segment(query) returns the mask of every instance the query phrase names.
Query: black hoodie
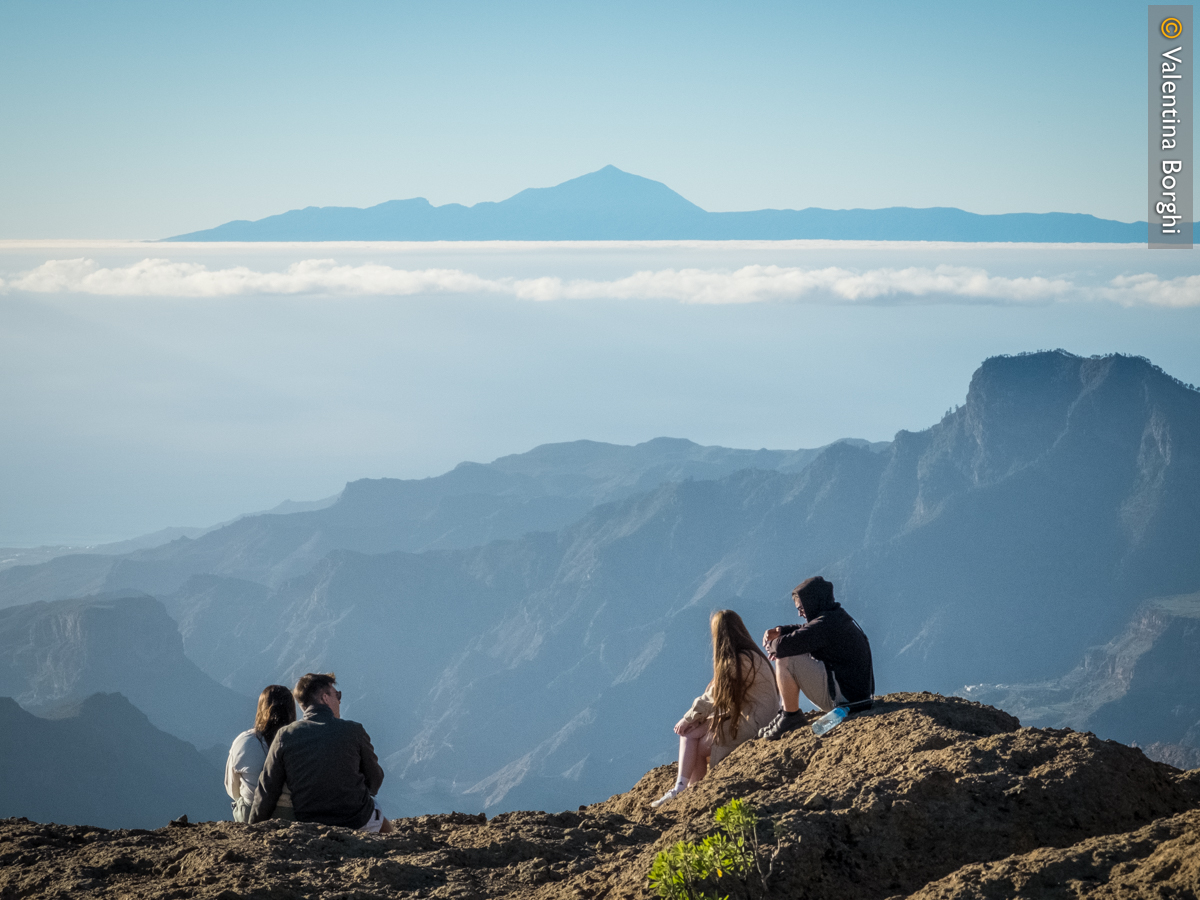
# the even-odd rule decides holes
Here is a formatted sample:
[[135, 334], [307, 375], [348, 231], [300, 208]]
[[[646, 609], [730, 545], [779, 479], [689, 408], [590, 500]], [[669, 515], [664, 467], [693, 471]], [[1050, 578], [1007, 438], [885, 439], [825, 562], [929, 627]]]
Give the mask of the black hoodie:
[[859, 625], [833, 598], [831, 589], [825, 597], [820, 595], [826, 592], [805, 592], [799, 598], [807, 620], [806, 624], [781, 626], [781, 635], [775, 643], [775, 655], [780, 658], [808, 653], [814, 658], [825, 663], [828, 670], [836, 677], [838, 685], [849, 704], [857, 704], [871, 699], [875, 690], [871, 650], [868, 639]]

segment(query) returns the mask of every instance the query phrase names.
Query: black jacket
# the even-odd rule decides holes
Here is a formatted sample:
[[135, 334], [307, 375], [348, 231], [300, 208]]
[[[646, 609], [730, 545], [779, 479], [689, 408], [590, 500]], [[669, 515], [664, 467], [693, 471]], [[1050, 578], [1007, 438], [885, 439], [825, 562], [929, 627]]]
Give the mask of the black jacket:
[[867, 637], [856, 621], [835, 601], [812, 601], [816, 607], [812, 609], [802, 600], [807, 624], [782, 626], [782, 633], [775, 643], [775, 655], [780, 658], [808, 653], [815, 659], [822, 661], [837, 679], [837, 683], [846, 699], [850, 704], [858, 704], [871, 699], [875, 690], [871, 650]]
[[328, 705], [318, 704], [305, 711], [304, 718], [281, 729], [274, 738], [259, 780], [249, 818], [254, 823], [270, 818], [285, 783], [290, 787], [296, 820], [356, 828], [366, 824], [375, 810], [373, 797], [381, 785], [384, 775], [367, 733], [361, 724], [335, 717]]

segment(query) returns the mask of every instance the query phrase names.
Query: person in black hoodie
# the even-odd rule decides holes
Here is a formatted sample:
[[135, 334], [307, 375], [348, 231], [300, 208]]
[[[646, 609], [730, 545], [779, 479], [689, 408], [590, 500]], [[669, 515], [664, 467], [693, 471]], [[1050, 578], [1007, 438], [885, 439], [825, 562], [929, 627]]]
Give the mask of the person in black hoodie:
[[769, 658], [775, 662], [776, 680], [783, 708], [774, 720], [760, 731], [760, 737], [773, 740], [805, 723], [799, 708], [799, 695], [801, 691], [817, 708], [827, 712], [840, 705], [856, 712], [872, 707], [874, 691], [874, 677], [869, 641], [858, 623], [834, 600], [833, 585], [819, 575], [803, 581], [791, 595], [798, 614], [808, 621], [802, 625], [786, 625], [769, 629], [764, 635], [763, 644]]

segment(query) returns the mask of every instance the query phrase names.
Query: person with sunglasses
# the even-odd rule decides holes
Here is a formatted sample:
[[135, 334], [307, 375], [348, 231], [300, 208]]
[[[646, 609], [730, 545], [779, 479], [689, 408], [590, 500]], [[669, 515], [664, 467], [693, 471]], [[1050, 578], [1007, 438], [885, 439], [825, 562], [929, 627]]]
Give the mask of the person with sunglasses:
[[374, 798], [385, 777], [368, 735], [361, 724], [340, 717], [342, 692], [337, 689], [335, 674], [331, 673], [306, 673], [293, 689], [293, 695], [303, 711], [303, 718], [279, 730], [271, 744], [255, 794], [248, 822], [256, 823], [271, 816], [285, 784], [290, 788], [295, 819], [377, 833], [388, 833], [394, 830]]

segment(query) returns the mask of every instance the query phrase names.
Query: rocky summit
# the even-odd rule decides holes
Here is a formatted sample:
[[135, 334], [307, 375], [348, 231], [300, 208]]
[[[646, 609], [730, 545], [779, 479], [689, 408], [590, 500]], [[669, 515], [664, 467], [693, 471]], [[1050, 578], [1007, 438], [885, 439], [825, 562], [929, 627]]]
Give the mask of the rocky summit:
[[720, 887], [734, 896], [836, 898], [1167, 897], [1200, 896], [1200, 770], [1185, 772], [1149, 759], [1135, 748], [1067, 729], [1028, 729], [1003, 711], [961, 699], [923, 693], [891, 694], [819, 739], [803, 728], [775, 742], [753, 741], [739, 748], [701, 783], [655, 811], [648, 804], [674, 781], [674, 766], [657, 767], [628, 792], [567, 813], [509, 812], [491, 818], [453, 813], [400, 820], [395, 835], [373, 836], [314, 824], [189, 822], [184, 817], [155, 831], [64, 826], [13, 819], [0, 821], [0, 899], [61, 897], [134, 898], [359, 898], [650, 898], [647, 872], [659, 850], [714, 832], [713, 810], [733, 798], [742, 798], [757, 810], [765, 889], [758, 878]]

